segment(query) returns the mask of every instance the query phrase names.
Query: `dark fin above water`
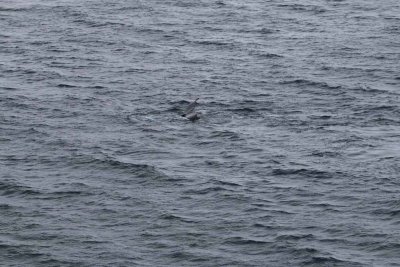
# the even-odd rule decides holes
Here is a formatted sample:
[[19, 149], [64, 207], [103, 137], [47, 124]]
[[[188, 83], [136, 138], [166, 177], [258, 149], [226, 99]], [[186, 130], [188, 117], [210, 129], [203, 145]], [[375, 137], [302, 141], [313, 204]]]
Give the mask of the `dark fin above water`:
[[186, 115], [184, 116], [186, 116], [194, 111], [194, 110], [198, 103], [197, 102], [198, 98], [199, 99], [198, 97], [195, 101], [190, 104], [189, 105], [186, 110], [184, 114]]
[[197, 101], [200, 99], [198, 97], [196, 100], [189, 104], [189, 105], [185, 111], [185, 113], [180, 116], [185, 117], [188, 119], [193, 122], [199, 119], [200, 118], [198, 113], [194, 111], [196, 106], [198, 105]]

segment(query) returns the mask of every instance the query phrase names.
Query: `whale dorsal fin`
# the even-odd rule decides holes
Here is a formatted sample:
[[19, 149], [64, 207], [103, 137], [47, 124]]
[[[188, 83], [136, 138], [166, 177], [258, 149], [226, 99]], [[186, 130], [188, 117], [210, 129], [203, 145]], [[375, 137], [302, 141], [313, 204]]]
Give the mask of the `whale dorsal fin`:
[[193, 112], [198, 103], [197, 104], [197, 100], [200, 98], [198, 98], [190, 104], [189, 105], [186, 110], [184, 114], [185, 116]]

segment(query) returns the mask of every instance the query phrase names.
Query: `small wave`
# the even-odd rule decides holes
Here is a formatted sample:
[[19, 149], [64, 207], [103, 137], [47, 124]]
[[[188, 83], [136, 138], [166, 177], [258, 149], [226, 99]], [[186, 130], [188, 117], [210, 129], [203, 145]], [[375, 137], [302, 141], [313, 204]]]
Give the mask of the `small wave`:
[[309, 169], [275, 169], [272, 171], [272, 175], [278, 175], [276, 176], [285, 175], [301, 175], [306, 177], [319, 178], [333, 178], [334, 176], [334, 174], [329, 172], [322, 171]]
[[280, 235], [274, 239], [281, 241], [283, 240], [288, 241], [308, 240], [314, 240], [315, 238], [315, 236], [311, 234], [283, 234], [285, 235]]
[[271, 106], [274, 104], [268, 101], [259, 101], [249, 100], [245, 100], [243, 101], [239, 101], [233, 104], [237, 107], [235, 108], [228, 108], [227, 110], [235, 113], [242, 114], [248, 113], [249, 114], [253, 113], [257, 114], [257, 112], [262, 111], [270, 111], [272, 110]]
[[258, 30], [259, 33], [264, 34], [271, 34], [281, 31], [277, 29], [262, 28]]
[[283, 58], [283, 56], [278, 54], [272, 53], [255, 52], [252, 52], [249, 54], [257, 57], [260, 58], [266, 58], [270, 59], [275, 58]]
[[70, 261], [55, 259], [50, 257], [49, 259], [47, 254], [46, 257], [48, 259], [44, 259], [39, 261], [40, 265], [45, 266], [85, 266], [88, 264], [82, 261]]
[[263, 240], [258, 240], [246, 238], [240, 237], [230, 237], [232, 238], [228, 238], [223, 242], [227, 244], [240, 245], [256, 245], [254, 246], [262, 245], [271, 244], [271, 242]]
[[229, 186], [238, 187], [242, 185], [236, 183], [224, 181], [218, 180], [212, 180], [213, 183], [219, 185], [225, 186]]
[[255, 109], [248, 107], [244, 107], [242, 108], [231, 109], [227, 110], [230, 111], [234, 113], [244, 114], [249, 113], [255, 113], [256, 111]]
[[311, 207], [315, 207], [320, 208], [326, 210], [334, 211], [338, 211], [339, 210], [333, 208], [342, 207], [344, 206], [341, 206], [325, 202], [320, 202], [322, 203], [312, 203], [308, 205]]
[[139, 10], [143, 11], [144, 8], [145, 10], [145, 6], [139, 4], [136, 6], [124, 6], [120, 8], [116, 9], [119, 11], [134, 11]]
[[1, 91], [2, 90], [9, 91], [16, 91], [19, 89], [12, 87], [8, 87], [0, 86]]
[[324, 157], [335, 158], [340, 156], [341, 154], [339, 152], [327, 151], [316, 151], [312, 153], [311, 156], [320, 157]]
[[296, 79], [292, 80], [285, 80], [280, 82], [280, 84], [288, 85], [295, 84], [293, 85], [304, 86], [310, 86], [319, 88], [332, 89], [336, 89], [343, 88], [339, 85], [329, 85], [328, 83], [322, 82], [318, 82], [310, 80], [304, 79]]
[[200, 0], [199, 2], [195, 1], [191, 2], [193, 1], [173, 1], [173, 6], [185, 8], [193, 8], [201, 6], [202, 2]]
[[282, 58], [283, 56], [278, 54], [270, 53], [261, 53], [263, 54], [258, 54], [259, 57], [270, 58]]
[[78, 18], [80, 19], [76, 19], [73, 21], [74, 23], [83, 24], [89, 27], [96, 28], [98, 28], [110, 26], [127, 26], [124, 24], [119, 22], [103, 21], [98, 21], [90, 20], [86, 18]]
[[152, 34], [162, 34], [166, 33], [164, 31], [160, 29], [148, 28], [142, 28], [135, 30], [138, 32]]
[[398, 243], [388, 242], [384, 244], [380, 243], [379, 243], [380, 245], [375, 247], [375, 248], [371, 250], [377, 252], [383, 252], [384, 250], [387, 254], [391, 252], [397, 253], [396, 252], [400, 251], [400, 244]]
[[0, 12], [20, 12], [27, 11], [30, 9], [26, 8], [21, 8], [23, 7], [19, 8], [4, 7], [0, 7]]
[[327, 10], [319, 6], [311, 5], [293, 4], [280, 4], [277, 6], [281, 7], [288, 8], [295, 11], [309, 12], [313, 12], [314, 14], [325, 13]]
[[[189, 252], [181, 251], [176, 251], [172, 253], [171, 252], [170, 257], [179, 261], [188, 261], [193, 262], [198, 264], [207, 260], [207, 258], [202, 258]], [[196, 266], [195, 264], [194, 266]]]
[[298, 257], [303, 257], [301, 256], [309, 257], [311, 255], [319, 254], [320, 252], [320, 251], [314, 248], [304, 247], [306, 248], [296, 248], [291, 251], [291, 254], [293, 254], [297, 256]]
[[92, 163], [93, 162], [109, 166], [117, 168], [126, 169], [130, 169], [146, 171], [153, 172], [156, 170], [155, 167], [147, 164], [138, 164], [120, 161], [116, 159], [108, 158], [104, 158], [106, 159], [93, 159]]
[[88, 86], [85, 88], [94, 89], [106, 89], [106, 87], [98, 85], [94, 85], [92, 86]]
[[179, 221], [187, 223], [196, 223], [197, 221], [190, 219], [189, 219], [179, 216], [171, 214], [162, 214], [160, 217], [161, 219], [166, 220]]
[[[1, 202], [0, 206], [0, 210], [4, 210], [2, 211], [7, 210], [12, 210], [16, 207], [14, 207], [8, 204], [2, 204]], [[1, 191], [1, 187], [0, 189]]]
[[327, 120], [332, 118], [332, 116], [328, 115], [310, 115], [309, 118], [313, 120], [319, 120], [317, 119], [322, 120]]
[[222, 130], [224, 131], [214, 131], [212, 132], [210, 137], [213, 138], [219, 137], [220, 138], [227, 138], [231, 140], [237, 140], [241, 139], [240, 135], [234, 132], [226, 130]]
[[183, 60], [184, 63], [193, 64], [206, 65], [210, 62], [208, 61], [210, 60], [199, 58], [195, 59], [189, 59]]
[[52, 43], [50, 41], [42, 40], [36, 40], [29, 43], [29, 44], [33, 45], [37, 46], [36, 45], [40, 46], [41, 45], [48, 45]]
[[241, 33], [255, 33], [263, 35], [271, 34], [280, 32], [280, 30], [278, 29], [273, 29], [267, 28], [263, 27], [265, 28], [255, 29], [247, 29], [249, 28], [243, 29], [239, 29], [238, 32]]
[[268, 210], [269, 213], [276, 215], [294, 215], [295, 213], [287, 211], [282, 210], [278, 210], [274, 209], [276, 210]]
[[350, 266], [355, 267], [360, 266], [360, 267], [365, 265], [362, 264], [357, 262], [351, 261], [347, 261], [338, 259], [334, 257], [313, 256], [310, 260], [304, 262], [305, 266]]
[[10, 183], [4, 182], [0, 182], [0, 194], [4, 196], [18, 195], [27, 196], [35, 196], [40, 195], [43, 193], [39, 191], [32, 188], [33, 187], [26, 186]]
[[147, 68], [149, 69], [141, 68], [130, 68], [126, 70], [123, 72], [130, 73], [148, 73], [161, 72], [165, 70], [166, 69], [160, 68], [152, 68], [154, 69]]
[[62, 88], [74, 88], [78, 86], [67, 84], [61, 84], [63, 83], [59, 84], [58, 83], [57, 87]]
[[389, 215], [390, 218], [400, 217], [400, 209], [398, 208], [396, 209], [380, 209], [372, 211], [373, 214], [380, 215], [380, 216], [385, 215]]
[[398, 106], [382, 105], [383, 106], [379, 106], [371, 107], [368, 109], [371, 111], [389, 111], [391, 112], [398, 109]]
[[195, 41], [194, 43], [201, 45], [214, 46], [230, 46], [233, 44], [221, 41], [211, 40], [204, 40], [202, 41]]
[[252, 225], [254, 226], [253, 227], [266, 229], [268, 230], [272, 230], [278, 228], [276, 227], [271, 225], [267, 225], [260, 223], [256, 223]]
[[186, 194], [203, 195], [215, 192], [222, 192], [220, 191], [232, 192], [232, 190], [226, 188], [221, 186], [212, 186], [208, 187], [199, 189], [194, 189], [186, 190], [185, 192]]
[[[115, 158], [108, 156], [103, 157], [99, 157], [84, 155], [80, 155], [73, 158], [73, 163], [78, 166], [94, 165], [101, 169], [110, 169], [110, 168], [127, 172], [129, 172], [139, 178], [144, 178], [144, 181], [152, 181], [147, 178], [157, 179], [161, 178], [165, 181], [176, 182], [182, 180], [178, 178], [172, 178], [160, 171], [154, 166], [147, 164], [140, 164], [126, 161], [121, 159]], [[129, 182], [128, 180], [123, 182]]]
[[72, 198], [79, 197], [90, 196], [94, 195], [94, 193], [90, 191], [76, 190], [67, 190], [63, 191], [58, 191], [47, 193], [40, 199], [57, 199]]

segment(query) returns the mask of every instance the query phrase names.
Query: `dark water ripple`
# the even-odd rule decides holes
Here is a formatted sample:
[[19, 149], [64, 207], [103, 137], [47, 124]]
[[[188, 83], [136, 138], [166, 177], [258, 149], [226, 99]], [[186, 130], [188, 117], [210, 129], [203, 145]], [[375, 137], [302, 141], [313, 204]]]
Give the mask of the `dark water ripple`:
[[[0, 265], [9, 266], [400, 266], [399, 133], [400, 5], [398, 1], [347, 0], [263, 1], [213, 0], [191, 1], [84, 1], [4, 0], [0, 5]], [[180, 112], [195, 97], [200, 97], [202, 119], [194, 124], [181, 119]]]

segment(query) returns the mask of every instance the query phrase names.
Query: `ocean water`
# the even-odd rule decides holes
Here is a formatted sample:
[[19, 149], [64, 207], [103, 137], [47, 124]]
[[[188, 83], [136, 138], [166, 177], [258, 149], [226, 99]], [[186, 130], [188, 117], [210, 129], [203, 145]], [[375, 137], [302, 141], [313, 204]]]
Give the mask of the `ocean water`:
[[[0, 0], [0, 266], [400, 266], [400, 2], [396, 0], [245, 0], [87, 0]], [[180, 116], [185, 107], [198, 96], [201, 119], [193, 123]]]

